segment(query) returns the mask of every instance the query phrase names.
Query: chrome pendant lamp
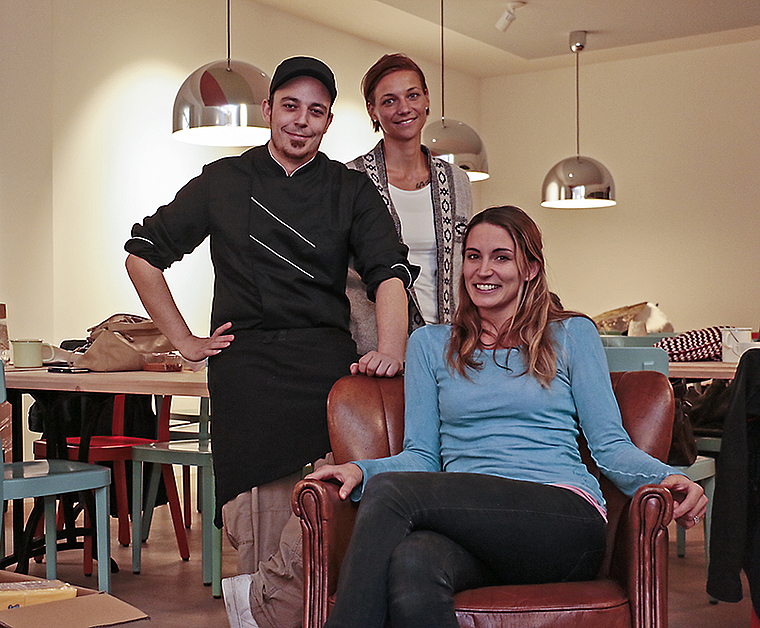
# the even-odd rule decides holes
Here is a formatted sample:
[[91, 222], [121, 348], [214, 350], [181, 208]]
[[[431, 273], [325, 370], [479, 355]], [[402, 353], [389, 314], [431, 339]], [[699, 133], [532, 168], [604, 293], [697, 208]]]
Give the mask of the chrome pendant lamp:
[[471, 127], [459, 121], [445, 117], [445, 90], [444, 83], [445, 75], [444, 52], [444, 0], [441, 0], [440, 6], [441, 48], [441, 120], [429, 123], [423, 130], [423, 142], [433, 154], [451, 163], [455, 164], [467, 172], [470, 181], [479, 181], [489, 178], [486, 150], [480, 137]]
[[585, 47], [586, 31], [575, 31], [570, 34], [570, 47], [576, 56], [576, 156], [565, 159], [553, 166], [543, 181], [541, 206], [556, 209], [578, 209], [609, 207], [616, 205], [614, 182], [610, 173], [604, 165], [592, 158], [580, 156], [579, 111], [579, 54]]
[[268, 97], [269, 77], [257, 67], [240, 61], [230, 60], [231, 44], [230, 0], [227, 0], [227, 59], [206, 64], [189, 75], [180, 88], [174, 102], [173, 113], [173, 136], [185, 142], [213, 146], [252, 146], [264, 144], [269, 138], [270, 132], [261, 112], [261, 103]]

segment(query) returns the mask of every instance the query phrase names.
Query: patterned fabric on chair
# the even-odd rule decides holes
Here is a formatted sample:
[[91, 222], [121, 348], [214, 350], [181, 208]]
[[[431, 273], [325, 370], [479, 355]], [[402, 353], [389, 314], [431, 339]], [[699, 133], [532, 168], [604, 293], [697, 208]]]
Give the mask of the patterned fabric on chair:
[[[655, 628], [667, 626], [667, 595], [668, 525], [672, 518], [672, 496], [665, 488], [650, 485], [640, 488], [632, 499], [627, 498], [602, 476], [600, 481], [608, 509], [607, 555], [597, 580], [585, 582], [490, 587], [459, 592], [454, 598], [459, 625], [472, 628], [565, 627]], [[338, 498], [336, 484], [303, 479], [294, 489], [293, 506], [302, 523], [304, 547], [305, 595], [304, 628], [321, 628], [330, 612], [342, 562], [352, 531], [358, 505]], [[336, 463], [389, 455], [401, 451], [403, 440], [403, 378], [390, 379], [349, 376], [337, 381], [328, 398], [328, 425]], [[673, 391], [666, 376], [655, 371], [612, 373], [613, 386], [626, 429], [638, 447], [663, 461], [668, 456], [674, 409]], [[598, 471], [587, 454], [583, 457], [589, 467], [598, 477]]]

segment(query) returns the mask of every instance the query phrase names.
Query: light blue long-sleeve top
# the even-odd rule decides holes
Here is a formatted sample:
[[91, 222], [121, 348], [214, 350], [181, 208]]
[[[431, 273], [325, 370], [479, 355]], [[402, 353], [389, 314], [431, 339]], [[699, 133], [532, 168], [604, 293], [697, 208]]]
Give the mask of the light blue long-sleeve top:
[[474, 356], [484, 365], [480, 371], [469, 370], [470, 380], [451, 370], [444, 360], [451, 329], [446, 325], [429, 325], [416, 330], [410, 338], [406, 358], [405, 391], [405, 434], [403, 451], [393, 457], [357, 462], [364, 474], [364, 480], [351, 497], [358, 500], [367, 480], [375, 474], [390, 471], [435, 471], [480, 473], [546, 484], [568, 485], [584, 491], [603, 507], [604, 501], [598, 481], [588, 471], [581, 459], [577, 444], [579, 425], [588, 441], [592, 456], [601, 470], [621, 491], [630, 496], [643, 484], [659, 482], [667, 476], [679, 473], [635, 447], [623, 427], [620, 412], [612, 390], [606, 358], [597, 330], [591, 321], [581, 316], [550, 324], [557, 352], [557, 374], [549, 387], [545, 389], [535, 377], [525, 374], [524, 352], [513, 349], [480, 352]]

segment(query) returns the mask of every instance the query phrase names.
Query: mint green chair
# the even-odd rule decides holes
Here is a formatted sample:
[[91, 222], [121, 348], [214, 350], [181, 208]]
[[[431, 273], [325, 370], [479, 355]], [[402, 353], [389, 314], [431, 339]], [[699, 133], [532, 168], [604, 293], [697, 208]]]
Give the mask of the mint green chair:
[[[57, 571], [57, 549], [56, 500], [58, 495], [93, 490], [95, 494], [95, 531], [98, 562], [98, 589], [110, 593], [110, 538], [108, 504], [108, 490], [111, 480], [110, 469], [97, 465], [67, 460], [50, 459], [45, 460], [4, 463], [3, 479], [0, 483], [0, 505], [6, 501], [33, 498], [44, 498], [46, 577], [55, 580]], [[6, 401], [4, 366], [0, 362], [0, 404]]]
[[[141, 570], [141, 540], [147, 539], [153, 507], [157, 490], [157, 483], [152, 480], [156, 473], [152, 475], [147, 498], [143, 501], [143, 463], [152, 463], [156, 472], [160, 465], [171, 465], [194, 466], [198, 467], [202, 523], [202, 568], [203, 584], [212, 586], [212, 595], [218, 599], [222, 595], [221, 576], [222, 532], [213, 523], [215, 511], [215, 496], [213, 470], [213, 461], [208, 431], [208, 399], [204, 397], [201, 401], [200, 433], [201, 437], [197, 439], [164, 441], [133, 447], [132, 455], [133, 467], [133, 515], [132, 522], [133, 528], [132, 563], [133, 573], [139, 574]], [[170, 403], [171, 397], [165, 397], [162, 403]]]
[[669, 375], [669, 361], [667, 352], [661, 348], [647, 347], [635, 347], [631, 346], [621, 347], [611, 347], [607, 346], [605, 350], [610, 372], [621, 372], [647, 370], [652, 370], [660, 372], [666, 375]]
[[[708, 500], [707, 510], [704, 519], [704, 536], [706, 560], [709, 562], [710, 539], [711, 523], [711, 511], [715, 486], [715, 478], [716, 470], [715, 459], [711, 457], [698, 455], [694, 463], [689, 466], [676, 466], [675, 468], [688, 477], [693, 481], [702, 485]], [[681, 557], [685, 557], [685, 541], [686, 531], [679, 526], [677, 529], [677, 556]]]
[[604, 347], [651, 347], [657, 342], [667, 337], [671, 337], [677, 335], [674, 333], [651, 333], [645, 336], [626, 336], [614, 334], [600, 334]]
[[[669, 362], [667, 352], [661, 348], [634, 346], [604, 346], [610, 372], [642, 370], [655, 370], [669, 375]], [[708, 499], [707, 511], [704, 518], [704, 533], [706, 558], [709, 562], [709, 556], [711, 521], [711, 512], [715, 481], [715, 458], [704, 456], [699, 456], [691, 466], [678, 466], [674, 467], [693, 481], [701, 484]], [[677, 555], [681, 557], [685, 556], [685, 539], [686, 531], [678, 525], [677, 532]]]

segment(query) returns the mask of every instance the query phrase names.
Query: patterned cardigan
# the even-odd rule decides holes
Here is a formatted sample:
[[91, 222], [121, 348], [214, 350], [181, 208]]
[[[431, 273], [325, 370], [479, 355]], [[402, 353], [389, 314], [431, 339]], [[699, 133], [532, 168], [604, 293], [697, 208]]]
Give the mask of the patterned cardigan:
[[[433, 156], [426, 147], [421, 147], [427, 158], [431, 176], [431, 190], [434, 218], [437, 266], [435, 271], [437, 323], [450, 323], [456, 307], [457, 293], [462, 260], [461, 245], [465, 227], [472, 214], [472, 198], [469, 179], [466, 173], [458, 167]], [[347, 294], [351, 302], [351, 331], [360, 355], [377, 348], [377, 334], [374, 305], [366, 296], [366, 288], [355, 271], [350, 268], [347, 283]], [[384, 155], [383, 139], [370, 152], [347, 163], [347, 167], [365, 172], [373, 182], [384, 201], [394, 221], [399, 238], [403, 242], [400, 219], [391, 199]], [[410, 292], [409, 309], [409, 332], [424, 324], [413, 287]]]

